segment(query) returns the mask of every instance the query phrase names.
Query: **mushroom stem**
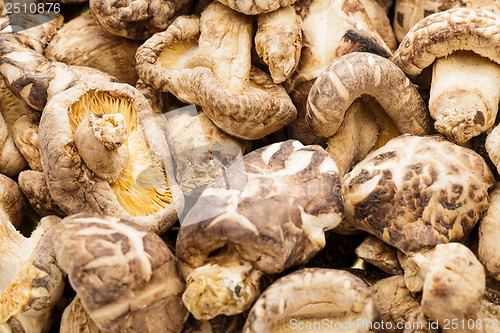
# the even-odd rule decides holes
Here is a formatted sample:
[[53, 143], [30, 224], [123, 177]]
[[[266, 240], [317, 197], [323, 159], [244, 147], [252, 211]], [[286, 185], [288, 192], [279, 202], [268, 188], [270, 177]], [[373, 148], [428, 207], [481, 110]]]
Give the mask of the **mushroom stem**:
[[463, 143], [487, 130], [494, 124], [500, 99], [500, 67], [495, 62], [477, 55], [470, 51], [457, 51], [445, 57], [437, 59], [434, 65], [430, 94], [429, 107], [430, 114], [435, 120], [435, 128], [441, 133], [449, 137], [459, 144]]
[[125, 117], [121, 114], [89, 114], [79, 125], [76, 131], [76, 145], [86, 165], [100, 177], [111, 181], [117, 179], [125, 167], [127, 161], [128, 153], [127, 146], [122, 144], [127, 140], [127, 126]]

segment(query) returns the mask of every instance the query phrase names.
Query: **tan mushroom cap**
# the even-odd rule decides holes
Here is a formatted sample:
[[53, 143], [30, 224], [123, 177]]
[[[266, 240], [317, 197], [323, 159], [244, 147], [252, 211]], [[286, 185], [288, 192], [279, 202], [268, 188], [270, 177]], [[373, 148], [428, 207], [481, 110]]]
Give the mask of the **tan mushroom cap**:
[[334, 135], [342, 124], [346, 111], [355, 99], [364, 94], [374, 97], [392, 119], [401, 133], [409, 133], [415, 135], [423, 135], [432, 133], [431, 120], [424, 102], [415, 87], [400, 69], [388, 60], [375, 54], [353, 52], [337, 59], [324, 69], [311, 88], [307, 103], [307, 121], [316, 135], [324, 137], [329, 137]]
[[112, 0], [90, 0], [89, 4], [93, 15], [106, 30], [113, 34], [131, 39], [140, 40], [145, 40], [155, 33], [165, 30], [177, 15], [182, 15], [187, 13], [191, 5], [192, 0], [128, 0], [124, 1]]
[[439, 57], [443, 57], [457, 50], [468, 50], [476, 53], [495, 62], [500, 64], [500, 24], [498, 16], [486, 10], [477, 10], [462, 8], [457, 8], [431, 15], [421, 20], [409, 31], [392, 57], [392, 61], [407, 74], [413, 76], [420, 74], [422, 70], [429, 66]]
[[291, 122], [296, 117], [296, 110], [284, 88], [273, 83], [271, 77], [251, 65], [251, 36], [252, 24], [251, 19], [215, 1], [202, 12], [201, 17], [180, 17], [164, 32], [156, 34], [145, 42], [138, 50], [136, 55], [138, 76], [146, 83], [161, 91], [168, 91], [184, 102], [201, 106], [209, 118], [226, 133], [242, 139], [254, 140], [276, 131]]
[[[318, 332], [340, 331], [338, 326], [357, 332], [369, 332], [370, 323], [374, 323], [379, 318], [379, 308], [367, 284], [354, 275], [346, 271], [330, 269], [307, 268], [294, 272], [279, 279], [264, 291], [250, 311], [242, 333], [281, 332], [293, 332], [300, 329]], [[354, 326], [345, 326], [355, 322]]]
[[174, 257], [160, 237], [130, 222], [113, 217], [95, 214], [78, 214], [67, 217], [60, 222], [57, 231], [57, 238], [54, 244], [57, 262], [68, 275], [71, 286], [75, 289], [83, 307], [99, 329], [110, 332], [180, 332], [187, 318], [187, 312], [181, 301], [181, 294], [184, 289], [184, 283], [178, 275]]
[[439, 136], [422, 137], [403, 135], [391, 140], [381, 148], [371, 153], [348, 174], [344, 178], [346, 205], [346, 220], [356, 228], [367, 231], [404, 252], [413, 252], [426, 247], [459, 240], [470, 232], [473, 227], [484, 214], [488, 205], [488, 189], [494, 184], [494, 178], [483, 158], [473, 151], [454, 144]]
[[[112, 83], [87, 84], [82, 83], [53, 97], [43, 112], [39, 128], [40, 155], [45, 176], [52, 198], [66, 214], [85, 212], [104, 213], [129, 219], [152, 231], [163, 233], [177, 220], [177, 212], [182, 211], [184, 198], [173, 176], [173, 167], [165, 138], [155, 121], [153, 112], [147, 100], [134, 88], [126, 84]], [[121, 164], [104, 164], [104, 169], [100, 169], [102, 156], [114, 156]], [[78, 131], [82, 124], [90, 124], [90, 129]], [[89, 115], [96, 115], [95, 123], [89, 122]], [[119, 127], [118, 119], [126, 121]], [[96, 155], [99, 150], [104, 155]], [[111, 174], [118, 177], [107, 178]], [[112, 169], [120, 166], [120, 170]]]
[[247, 15], [254, 15], [258, 14], [265, 13], [277, 10], [281, 7], [285, 7], [290, 5], [296, 2], [298, 0], [217, 0], [224, 4], [232, 9]]

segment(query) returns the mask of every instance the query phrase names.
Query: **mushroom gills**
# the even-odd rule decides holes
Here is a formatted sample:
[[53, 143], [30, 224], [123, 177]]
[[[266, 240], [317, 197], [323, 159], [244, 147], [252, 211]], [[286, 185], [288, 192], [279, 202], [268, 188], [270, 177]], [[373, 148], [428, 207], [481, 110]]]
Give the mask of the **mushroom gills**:
[[441, 133], [451, 138], [459, 144], [463, 143], [489, 129], [494, 124], [500, 99], [500, 67], [494, 62], [469, 51], [457, 51], [443, 58], [438, 58], [434, 64], [430, 94], [429, 109], [431, 115], [435, 120], [435, 127]]
[[[68, 115], [72, 132], [76, 133], [81, 122], [89, 117], [89, 114], [100, 115], [109, 115], [120, 114], [125, 118], [127, 137], [122, 145], [128, 149], [128, 156], [121, 172], [114, 181], [108, 181], [115, 194], [120, 205], [132, 216], [146, 216], [162, 210], [170, 204], [172, 197], [166, 178], [164, 168], [158, 157], [150, 150], [147, 142], [137, 124], [137, 114], [130, 99], [113, 96], [108, 92], [91, 90], [74, 103], [69, 110]], [[102, 126], [107, 126], [110, 122], [101, 122]]]
[[189, 60], [198, 47], [198, 42], [196, 38], [192, 38], [186, 40], [174, 42], [165, 47], [159, 56], [158, 59], [160, 66], [165, 67], [180, 68], [184, 68], [188, 67]]

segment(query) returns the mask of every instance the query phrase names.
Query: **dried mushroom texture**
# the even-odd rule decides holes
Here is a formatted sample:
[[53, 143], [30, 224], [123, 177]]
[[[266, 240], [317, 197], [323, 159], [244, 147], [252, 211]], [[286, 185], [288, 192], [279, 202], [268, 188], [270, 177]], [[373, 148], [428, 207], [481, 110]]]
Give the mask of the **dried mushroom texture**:
[[257, 22], [258, 28], [255, 35], [255, 49], [261, 59], [268, 65], [271, 76], [275, 83], [282, 83], [290, 77], [298, 66], [302, 47], [302, 19], [296, 12], [294, 6], [286, 6], [275, 11], [257, 16]]
[[493, 126], [498, 110], [500, 92], [497, 88], [500, 83], [500, 48], [490, 46], [499, 44], [500, 22], [497, 15], [489, 11], [458, 8], [430, 15], [417, 23], [407, 34], [391, 60], [407, 74], [413, 76], [420, 74], [423, 69], [434, 63], [433, 68], [429, 104], [430, 115], [435, 121], [434, 127], [441, 133], [460, 144], [486, 131]]
[[285, 7], [290, 5], [296, 2], [298, 0], [217, 0], [234, 10], [242, 13], [248, 15], [253, 15], [275, 11], [281, 7]]
[[129, 219], [154, 232], [163, 233], [177, 220], [177, 211], [182, 211], [183, 196], [173, 176], [173, 169], [167, 144], [162, 132], [157, 126], [153, 112], [147, 100], [134, 88], [126, 84], [102, 82], [98, 84], [90, 84], [82, 83], [56, 95], [49, 102], [44, 110], [39, 127], [39, 142], [42, 165], [51, 197], [67, 215], [82, 212], [96, 212]]
[[[3, 76], [7, 85], [14, 94], [23, 100], [32, 108], [41, 111], [52, 96], [82, 81], [95, 82], [111, 81], [116, 80], [107, 74], [91, 68], [76, 66], [69, 66], [60, 62], [51, 62], [43, 56], [43, 52], [49, 40], [62, 25], [64, 17], [60, 16], [55, 19], [27, 30], [17, 33], [8, 31], [0, 34], [0, 72]], [[10, 29], [9, 25], [6, 30]]]
[[109, 74], [118, 80], [133, 85], [137, 82], [138, 76], [135, 70], [135, 53], [141, 42], [131, 40], [111, 34], [99, 25], [97, 21], [89, 13], [75, 18], [62, 26], [53, 37], [45, 50], [44, 56], [49, 60], [62, 62], [68, 65], [72, 65], [92, 67]]
[[25, 210], [26, 204], [22, 194], [21, 190], [16, 182], [10, 178], [0, 173], [0, 210], [4, 211], [7, 217], [10, 222], [14, 227], [18, 227], [22, 222], [25, 215]]
[[370, 324], [378, 320], [379, 314], [379, 308], [367, 284], [359, 278], [348, 272], [340, 270], [308, 268], [300, 270], [280, 278], [269, 287], [262, 294], [252, 308], [246, 322], [242, 333], [279, 332], [312, 331], [317, 332], [340, 331], [339, 327], [345, 328], [347, 323], [355, 323], [354, 328], [350, 326], [353, 332], [370, 332]]
[[350, 172], [344, 179], [346, 206], [346, 222], [358, 229], [365, 230], [404, 252], [412, 252], [439, 244], [456, 241], [467, 235], [486, 211], [488, 204], [488, 190], [494, 183], [494, 179], [483, 158], [473, 151], [454, 144], [439, 136], [420, 137], [408, 135], [403, 135], [389, 141], [386, 145], [371, 153]]
[[60, 223], [57, 229], [57, 237], [54, 244], [57, 263], [68, 275], [69, 282], [79, 297], [82, 306], [96, 326], [103, 332], [181, 332], [188, 313], [182, 303], [181, 296], [184, 289], [184, 283], [178, 274], [174, 257], [160, 237], [129, 221], [103, 215], [84, 213], [66, 217]]
[[296, 115], [296, 110], [284, 88], [273, 83], [271, 77], [251, 65], [252, 21], [250, 17], [238, 13], [216, 1], [205, 8], [200, 17], [179, 17], [165, 32], [156, 34], [138, 49], [136, 56], [138, 74], [144, 82], [161, 91], [168, 91], [184, 102], [201, 106], [206, 115], [223, 131], [238, 138], [254, 140], [276, 131], [292, 121]]
[[243, 156], [250, 146], [250, 142], [232, 137], [222, 131], [208, 118], [204, 112], [198, 112], [194, 106], [168, 112], [163, 116], [166, 118], [164, 130], [176, 166], [176, 178], [184, 194], [188, 196], [198, 196], [211, 181], [224, 172], [227, 167]]
[[190, 316], [188, 320], [184, 326], [182, 333], [218, 333], [222, 332], [227, 333], [241, 333], [244, 323], [245, 325], [246, 315], [242, 314], [241, 315], [227, 316], [221, 315], [214, 318], [210, 320], [196, 320], [194, 317]]
[[[311, 129], [315, 135], [328, 138], [328, 146], [327, 150], [332, 156], [342, 173], [348, 172], [350, 167], [365, 157], [371, 149], [381, 147], [390, 139], [403, 133], [409, 133], [415, 135], [423, 135], [432, 133], [431, 119], [428, 114], [426, 106], [415, 87], [400, 69], [388, 60], [382, 57], [367, 52], [353, 52], [337, 59], [325, 68], [311, 87], [307, 101], [307, 110], [306, 119]], [[364, 100], [359, 98], [365, 95], [369, 95], [375, 99]]]
[[493, 11], [500, 11], [500, 1], [496, 0], [396, 0], [394, 8], [394, 18], [393, 27], [398, 41], [401, 42], [410, 29], [422, 19], [432, 14], [455, 8], [460, 8], [483, 9]]
[[500, 245], [499, 243], [500, 231], [500, 210], [500, 185], [497, 184], [490, 194], [490, 203], [487, 211], [479, 226], [479, 238], [478, 255], [487, 272], [494, 278], [500, 281], [500, 253], [499, 249]]
[[[386, 57], [391, 57], [391, 52], [381, 37], [375, 30], [368, 15], [359, 0], [301, 0], [295, 6], [302, 19], [302, 30], [303, 34], [301, 55], [298, 67], [292, 76], [284, 84], [297, 108], [298, 113], [297, 118], [289, 127], [291, 136], [306, 144], [318, 143], [323, 142], [311, 130], [306, 121], [306, 102], [311, 86], [323, 70], [334, 60], [351, 52], [370, 52]], [[328, 37], [325, 39], [325, 31], [328, 31]]]
[[21, 233], [14, 228], [4, 210], [0, 209], [0, 231], [2, 242], [2, 251], [0, 251], [0, 270], [2, 274], [0, 281], [0, 330], [4, 332], [22, 332], [39, 333], [46, 332], [49, 328], [52, 310], [61, 296], [64, 286], [64, 275], [56, 263], [54, 257], [54, 226], [59, 222], [59, 218], [50, 216], [42, 219], [36, 229], [29, 238], [25, 238]]
[[15, 122], [12, 129], [12, 136], [15, 145], [28, 164], [30, 169], [41, 172], [42, 170], [40, 158], [38, 138], [38, 125], [41, 114], [37, 112], [30, 112], [19, 117]]
[[44, 172], [32, 170], [23, 170], [18, 176], [18, 181], [20, 189], [29, 202], [34, 211], [41, 216], [54, 215], [62, 216], [66, 215], [59, 207], [50, 194], [45, 178]]
[[367, 13], [371, 21], [373, 26], [387, 45], [389, 49], [393, 52], [397, 49], [398, 44], [390, 21], [385, 9], [379, 4], [377, 0], [359, 0], [363, 6]]
[[356, 255], [364, 261], [369, 263], [389, 274], [394, 275], [398, 275], [404, 273], [399, 263], [397, 255], [397, 250], [383, 241], [371, 235], [367, 235], [361, 244], [355, 250]]
[[289, 267], [306, 262], [325, 246], [324, 231], [334, 228], [340, 221], [343, 215], [342, 185], [335, 163], [320, 146], [304, 146], [297, 141], [291, 140], [258, 149], [244, 156], [242, 160], [232, 165], [203, 191], [199, 199], [184, 220], [177, 238], [177, 254], [181, 271], [188, 285], [182, 299], [196, 319], [209, 319], [221, 314], [230, 315], [240, 313], [249, 308], [259, 293], [259, 279], [263, 273], [271, 274], [280, 272]]
[[62, 316], [60, 326], [59, 333], [100, 333], [102, 332], [92, 320], [84, 308], [79, 297], [77, 295], [73, 300], [65, 309]]
[[179, 15], [187, 14], [192, 4], [192, 0], [128, 0], [124, 1], [112, 0], [90, 0], [89, 3], [92, 14], [106, 30], [113, 34], [131, 39], [140, 40], [144, 40], [150, 37], [155, 33], [166, 30], [172, 21]]

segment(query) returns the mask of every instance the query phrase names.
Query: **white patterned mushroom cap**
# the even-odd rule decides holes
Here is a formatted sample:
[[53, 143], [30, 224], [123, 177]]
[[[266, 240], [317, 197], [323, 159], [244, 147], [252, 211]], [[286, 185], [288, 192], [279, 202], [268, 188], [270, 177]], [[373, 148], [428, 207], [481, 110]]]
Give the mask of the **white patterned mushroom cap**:
[[423, 248], [459, 240], [470, 232], [476, 223], [484, 214], [488, 206], [488, 189], [494, 184], [494, 178], [483, 158], [473, 151], [454, 144], [439, 136], [420, 137], [408, 135], [403, 135], [389, 141], [386, 145], [371, 153], [350, 172], [345, 176], [346, 206], [347, 221], [358, 229], [365, 230], [404, 252], [413, 252]]

